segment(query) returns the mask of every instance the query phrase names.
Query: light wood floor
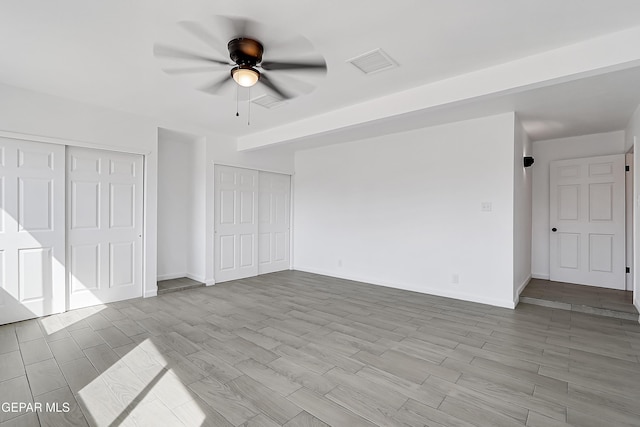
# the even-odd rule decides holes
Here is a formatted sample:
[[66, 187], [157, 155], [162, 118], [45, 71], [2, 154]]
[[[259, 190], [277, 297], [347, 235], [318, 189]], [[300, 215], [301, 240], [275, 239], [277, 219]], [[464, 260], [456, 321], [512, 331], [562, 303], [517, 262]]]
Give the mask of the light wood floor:
[[[639, 426], [640, 422], [640, 329], [639, 323], [523, 304], [514, 311], [298, 272], [282, 272], [208, 287], [106, 305], [0, 327], [0, 402], [42, 402], [40, 413], [0, 411], [0, 426], [75, 425], [122, 426], [372, 426], [559, 426], [568, 423], [578, 426]], [[46, 403], [69, 404], [69, 413], [46, 412]]]

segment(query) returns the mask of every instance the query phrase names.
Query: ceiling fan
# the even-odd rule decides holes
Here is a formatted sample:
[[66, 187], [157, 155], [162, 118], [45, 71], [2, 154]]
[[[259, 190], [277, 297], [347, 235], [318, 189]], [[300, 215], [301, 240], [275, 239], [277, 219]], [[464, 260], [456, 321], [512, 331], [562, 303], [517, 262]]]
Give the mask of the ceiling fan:
[[[305, 72], [326, 73], [327, 67], [324, 58], [314, 53], [310, 43], [304, 43], [305, 50], [303, 55], [308, 60], [263, 60], [263, 55], [269, 57], [269, 52], [254, 34], [261, 30], [258, 24], [248, 19], [236, 17], [217, 17], [218, 21], [227, 24], [220, 26], [229, 28], [233, 31], [233, 35], [226, 44], [226, 51], [222, 48], [224, 44], [203, 25], [197, 22], [185, 21], [178, 23], [183, 29], [223, 56], [228, 55], [230, 60], [222, 59], [215, 55], [201, 53], [163, 44], [154, 44], [154, 55], [158, 58], [186, 61], [192, 63], [200, 63], [204, 66], [183, 68], [165, 68], [164, 71], [169, 74], [187, 74], [226, 71], [224, 75], [200, 89], [206, 93], [217, 94], [232, 82], [242, 87], [251, 87], [259, 83], [263, 85], [282, 99], [289, 99], [296, 96], [293, 90], [285, 88], [271, 78], [271, 73], [290, 72]], [[292, 85], [305, 85], [292, 76], [286, 76]], [[292, 45], [300, 46], [300, 41], [305, 39], [299, 37], [289, 41]], [[287, 47], [287, 42], [275, 42], [276, 47]]]

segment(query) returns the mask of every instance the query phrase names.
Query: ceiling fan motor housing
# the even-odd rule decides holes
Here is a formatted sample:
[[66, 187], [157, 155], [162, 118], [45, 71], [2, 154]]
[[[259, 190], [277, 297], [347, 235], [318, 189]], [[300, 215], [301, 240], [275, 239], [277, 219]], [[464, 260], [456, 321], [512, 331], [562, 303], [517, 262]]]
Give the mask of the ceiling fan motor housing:
[[262, 61], [263, 47], [261, 43], [253, 39], [240, 37], [232, 40], [228, 43], [228, 48], [231, 60], [235, 62], [239, 66], [247, 66], [254, 67]]

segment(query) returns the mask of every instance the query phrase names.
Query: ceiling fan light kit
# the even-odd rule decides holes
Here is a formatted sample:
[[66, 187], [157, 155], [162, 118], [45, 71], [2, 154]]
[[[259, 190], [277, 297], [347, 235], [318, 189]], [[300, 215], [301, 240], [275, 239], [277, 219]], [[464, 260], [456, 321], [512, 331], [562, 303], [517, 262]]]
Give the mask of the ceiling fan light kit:
[[231, 69], [231, 75], [235, 82], [239, 85], [243, 87], [251, 87], [255, 85], [258, 81], [260, 77], [260, 74], [257, 70], [250, 66], [239, 66]]

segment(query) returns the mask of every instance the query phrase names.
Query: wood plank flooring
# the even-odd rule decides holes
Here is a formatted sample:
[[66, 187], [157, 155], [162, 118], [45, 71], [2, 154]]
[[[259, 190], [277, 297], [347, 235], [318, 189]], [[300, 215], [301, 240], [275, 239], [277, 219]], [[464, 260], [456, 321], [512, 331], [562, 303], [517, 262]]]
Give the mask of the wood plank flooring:
[[181, 278], [159, 281], [157, 283], [157, 288], [158, 286], [157, 294], [160, 295], [172, 292], [182, 291], [199, 287], [204, 287], [206, 284], [185, 277]]
[[537, 279], [533, 278], [528, 284], [520, 295], [520, 303], [532, 304], [585, 313], [630, 320], [638, 320], [638, 311], [633, 303], [633, 292], [559, 282]]
[[[510, 310], [293, 271], [287, 271], [202, 288], [104, 305], [0, 327], [0, 426], [256, 426], [561, 426], [640, 426], [640, 325], [635, 322], [524, 304]], [[10, 402], [41, 404], [41, 411], [11, 411]]]

